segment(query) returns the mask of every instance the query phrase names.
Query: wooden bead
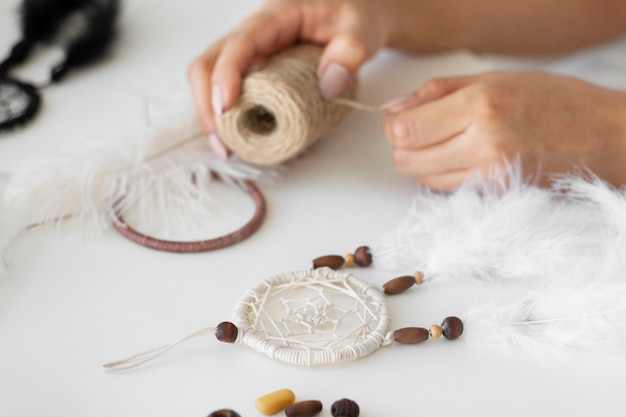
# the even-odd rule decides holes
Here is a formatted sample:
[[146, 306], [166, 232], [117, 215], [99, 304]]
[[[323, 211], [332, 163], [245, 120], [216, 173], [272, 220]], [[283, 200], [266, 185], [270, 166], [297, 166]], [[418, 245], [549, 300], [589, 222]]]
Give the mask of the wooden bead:
[[400, 294], [405, 291], [416, 283], [414, 276], [402, 276], [393, 279], [389, 281], [383, 285], [384, 293], [390, 295]]
[[327, 267], [335, 270], [340, 268], [344, 263], [344, 257], [337, 255], [326, 255], [313, 259], [313, 268]]
[[432, 325], [429, 330], [430, 335], [433, 339], [437, 339], [441, 337], [442, 333], [442, 328], [438, 325]]
[[461, 320], [455, 316], [451, 316], [444, 319], [441, 326], [443, 335], [446, 339], [452, 340], [456, 339], [462, 335], [463, 331], [463, 324]]
[[417, 285], [419, 285], [423, 284], [424, 280], [424, 275], [421, 271], [417, 271], [414, 275], [414, 278]]
[[273, 415], [294, 403], [295, 399], [295, 395], [290, 389], [281, 389], [258, 398], [255, 403], [256, 409], [261, 413], [267, 415]]
[[355, 258], [354, 254], [346, 254], [344, 257], [346, 267], [353, 267], [355, 264]]
[[406, 328], [402, 328], [394, 331], [394, 340], [399, 343], [406, 344], [415, 344], [423, 342], [429, 339], [429, 330], [424, 328], [414, 327], [408, 327]]
[[355, 401], [345, 398], [334, 402], [331, 407], [331, 415], [334, 417], [358, 417], [360, 410], [358, 405]]
[[233, 343], [236, 341], [238, 333], [238, 329], [236, 325], [230, 322], [222, 322], [217, 325], [215, 336], [218, 340], [226, 343]]
[[208, 417], [240, 417], [240, 415], [236, 412], [232, 410], [228, 409], [220, 409], [222, 410], [217, 410], [211, 413]]
[[372, 257], [371, 252], [369, 247], [365, 246], [361, 246], [356, 249], [355, 254], [355, 260], [358, 265], [362, 267], [366, 267], [372, 265]]
[[301, 401], [290, 405], [285, 409], [285, 413], [286, 417], [310, 417], [314, 416], [318, 414], [322, 411], [323, 406], [321, 402], [317, 400], [307, 400], [305, 401]]

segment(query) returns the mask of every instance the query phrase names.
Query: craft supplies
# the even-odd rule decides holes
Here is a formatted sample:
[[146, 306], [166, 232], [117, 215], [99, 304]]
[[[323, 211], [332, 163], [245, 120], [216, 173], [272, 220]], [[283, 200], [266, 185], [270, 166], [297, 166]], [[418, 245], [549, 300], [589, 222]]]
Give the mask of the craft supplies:
[[285, 409], [285, 413], [286, 417], [312, 417], [320, 413], [323, 409], [323, 405], [321, 401], [317, 400], [306, 400], [302, 401], [296, 402], [290, 405]]
[[248, 73], [243, 81], [241, 94], [234, 107], [217, 118], [220, 137], [231, 150], [247, 162], [262, 165], [275, 165], [296, 157], [333, 127], [342, 121], [350, 109], [346, 104], [356, 97], [357, 84], [353, 83], [340, 99], [344, 99], [342, 104], [324, 99], [319, 91], [316, 70], [322, 47], [309, 44], [301, 44], [274, 55]]
[[331, 407], [331, 413], [333, 417], [358, 417], [360, 412], [360, 408], [356, 402], [352, 400], [345, 398], [334, 402]]
[[290, 389], [281, 389], [262, 396], [255, 401], [255, 406], [258, 411], [266, 415], [272, 415], [287, 408], [287, 407], [295, 402], [295, 394]]
[[221, 409], [213, 412], [208, 415], [208, 417], [240, 417], [240, 415], [236, 412], [230, 409]]

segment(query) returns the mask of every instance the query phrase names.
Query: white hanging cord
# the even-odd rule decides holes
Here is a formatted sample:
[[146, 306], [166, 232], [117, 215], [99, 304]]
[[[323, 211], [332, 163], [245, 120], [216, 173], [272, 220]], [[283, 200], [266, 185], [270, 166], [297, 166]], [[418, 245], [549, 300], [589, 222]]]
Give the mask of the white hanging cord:
[[195, 338], [203, 336], [215, 334], [217, 328], [213, 327], [209, 327], [204, 329], [199, 330], [188, 335], [171, 344], [145, 351], [135, 355], [119, 360], [104, 364], [103, 367], [106, 371], [113, 372], [118, 372], [132, 369], [155, 359], [166, 353], [182, 343]]

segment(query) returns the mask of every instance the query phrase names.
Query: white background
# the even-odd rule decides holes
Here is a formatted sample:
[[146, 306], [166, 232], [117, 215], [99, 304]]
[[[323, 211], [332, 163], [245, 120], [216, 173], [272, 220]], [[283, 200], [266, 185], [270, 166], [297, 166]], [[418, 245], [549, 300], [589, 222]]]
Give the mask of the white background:
[[[247, 417], [261, 415], [253, 408], [256, 397], [280, 388], [291, 388], [299, 399], [320, 399], [326, 407], [320, 416], [330, 416], [330, 403], [345, 396], [359, 402], [364, 417], [434, 415], [447, 416], [554, 416], [623, 415], [626, 364], [586, 351], [569, 358], [537, 357], [520, 350], [480, 352], [459, 340], [453, 343], [438, 341], [415, 346], [388, 346], [362, 360], [310, 369], [278, 363], [243, 346], [222, 344], [210, 337], [193, 340], [147, 366], [122, 374], [105, 373], [102, 363], [168, 343], [195, 330], [230, 319], [237, 299], [261, 279], [286, 271], [308, 267], [311, 258], [328, 253], [343, 254], [374, 241], [398, 222], [409, 206], [415, 191], [415, 182], [394, 172], [388, 146], [379, 129], [380, 117], [356, 111], [303, 157], [289, 164], [275, 183], [263, 187], [268, 201], [268, 216], [260, 231], [239, 245], [212, 253], [181, 255], [155, 252], [133, 244], [111, 231], [92, 239], [63, 236], [54, 238], [35, 232], [20, 240], [11, 252], [9, 273], [0, 277], [0, 416], [126, 417], [205, 416], [219, 408], [232, 408]], [[187, 97], [186, 67], [197, 54], [258, 7], [261, 1], [128, 0], [124, 8], [121, 37], [112, 57], [96, 66], [69, 75], [66, 80], [43, 91], [44, 105], [36, 121], [23, 130], [0, 136], [0, 172], [10, 173], [15, 163], [26, 158], [60, 152], [73, 145], [113, 137], [141, 123], [143, 98]], [[487, 68], [488, 62], [461, 52], [420, 58], [386, 50], [363, 69], [361, 100], [374, 105], [408, 92], [430, 77], [474, 72]], [[390, 301], [395, 327], [431, 325], [448, 315], [458, 315], [481, 298], [481, 289], [434, 284]], [[14, 1], [0, 3], [0, 51], [7, 51], [18, 36]], [[38, 56], [18, 72], [23, 79], [44, 81], [56, 54]], [[236, 224], [251, 215], [251, 205], [245, 196], [225, 193], [231, 214], [214, 211]], [[0, 205], [0, 242], [6, 242], [23, 225], [21, 215]], [[381, 284], [391, 277], [369, 270], [358, 273], [368, 281]]]

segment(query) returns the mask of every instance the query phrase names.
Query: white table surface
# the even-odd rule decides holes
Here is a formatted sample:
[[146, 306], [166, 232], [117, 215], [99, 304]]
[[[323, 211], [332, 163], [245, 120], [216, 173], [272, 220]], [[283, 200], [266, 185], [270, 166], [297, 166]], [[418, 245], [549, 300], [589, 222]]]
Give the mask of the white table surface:
[[[388, 346], [363, 359], [334, 366], [301, 368], [276, 362], [247, 348], [219, 343], [211, 337], [190, 341], [160, 359], [136, 370], [120, 374], [103, 372], [102, 363], [168, 343], [195, 330], [231, 319], [234, 306], [247, 289], [268, 276], [308, 266], [311, 259], [326, 252], [343, 254], [371, 241], [396, 225], [409, 206], [415, 191], [415, 182], [394, 172], [388, 146], [379, 129], [379, 117], [356, 111], [304, 157], [290, 164], [275, 183], [263, 187], [268, 201], [268, 217], [260, 230], [245, 242], [216, 252], [192, 255], [160, 253], [137, 246], [111, 231], [92, 239], [63, 236], [54, 238], [35, 232], [20, 240], [12, 252], [9, 273], [0, 277], [0, 416], [125, 417], [205, 416], [218, 408], [232, 408], [247, 417], [261, 415], [253, 408], [256, 397], [280, 388], [291, 388], [299, 399], [320, 399], [326, 407], [320, 416], [330, 416], [330, 403], [345, 396], [359, 402], [364, 417], [433, 415], [444, 416], [623, 416], [626, 364], [585, 351], [573, 358], [538, 357], [523, 351], [478, 351], [459, 340], [454, 343], [428, 343], [416, 346]], [[216, 2], [126, 0], [122, 35], [112, 59], [80, 72], [43, 92], [44, 105], [37, 120], [26, 128], [0, 137], [0, 171], [9, 173], [18, 160], [62, 151], [73, 145], [115, 135], [141, 120], [143, 96], [162, 98], [187, 95], [186, 66], [207, 46], [257, 7], [261, 1]], [[386, 51], [364, 68], [361, 101], [375, 104], [409, 91], [430, 77], [479, 71], [487, 67], [486, 63], [462, 52], [422, 58]], [[435, 286], [390, 302], [395, 326], [427, 326], [450, 314], [458, 314], [480, 297], [479, 290], [447, 285]], [[16, 38], [15, 1], [0, 3], [0, 51], [7, 51]], [[0, 206], [0, 241], [5, 241], [23, 225], [19, 216], [8, 207]], [[19, 72], [24, 79], [44, 80], [54, 55], [43, 55]], [[227, 195], [231, 202], [250, 209], [241, 213], [243, 220], [252, 208], [245, 196]], [[380, 285], [389, 278], [369, 269], [359, 275]]]

